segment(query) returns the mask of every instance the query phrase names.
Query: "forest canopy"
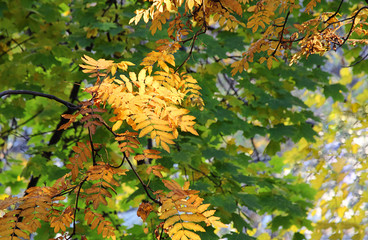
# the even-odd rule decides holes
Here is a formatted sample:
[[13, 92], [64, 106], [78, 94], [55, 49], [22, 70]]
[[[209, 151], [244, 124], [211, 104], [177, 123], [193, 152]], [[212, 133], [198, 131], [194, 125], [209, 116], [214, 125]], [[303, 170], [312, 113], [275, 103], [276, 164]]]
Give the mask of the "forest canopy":
[[284, 0], [131, 0], [124, 1], [59, 0], [0, 0], [0, 239], [172, 239], [176, 240], [225, 239], [364, 239], [368, 230], [367, 214], [368, 150], [367, 127], [368, 101], [367, 62], [368, 6], [366, 1]]

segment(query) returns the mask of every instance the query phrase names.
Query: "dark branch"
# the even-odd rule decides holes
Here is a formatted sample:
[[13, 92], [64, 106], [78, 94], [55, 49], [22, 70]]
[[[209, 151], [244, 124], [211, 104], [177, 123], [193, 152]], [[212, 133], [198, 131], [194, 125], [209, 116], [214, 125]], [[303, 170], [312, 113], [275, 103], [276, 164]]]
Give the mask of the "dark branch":
[[129, 159], [125, 156], [125, 155], [124, 153], [124, 158], [126, 159], [132, 170], [140, 182], [144, 189], [148, 197], [154, 202], [160, 205], [161, 207], [162, 203], [156, 199], [152, 197], [148, 191], [148, 187], [147, 186], [140, 177], [138, 173], [137, 173]]
[[340, 46], [342, 46], [346, 43], [353, 31], [355, 23], [356, 18], [362, 10], [367, 9], [368, 9], [368, 6], [363, 6], [365, 7], [360, 8], [356, 13], [353, 17], [352, 15], [352, 25], [346, 37], [343, 42]]
[[201, 29], [196, 32], [192, 39], [192, 42], [190, 51], [187, 57], [184, 61], [175, 71], [175, 73], [188, 61], [192, 53], [194, 46], [196, 40], [198, 36], [206, 32], [207, 28], [205, 26], [202, 32]]
[[343, 2], [345, 1], [343, 0], [341, 0], [340, 4], [339, 4], [338, 8], [333, 15], [332, 15], [323, 23], [326, 23], [338, 14], [338, 12], [339, 12]]
[[41, 113], [42, 113], [43, 110], [42, 109], [40, 110], [34, 115], [25, 121], [20, 124], [17, 124], [15, 127], [8, 130], [0, 133], [0, 137], [2, 137], [6, 135], [6, 134], [11, 132], [26, 124], [31, 121], [35, 118]]
[[82, 186], [87, 179], [87, 177], [85, 177], [81, 182], [79, 185], [78, 191], [77, 193], [75, 207], [74, 211], [73, 226], [73, 231], [70, 235], [68, 239], [69, 240], [70, 238], [71, 240], [74, 235], [75, 235], [76, 231], [76, 214], [78, 210], [78, 203], [81, 190]]
[[6, 91], [0, 92], [0, 98], [4, 96], [9, 95], [23, 94], [37, 96], [43, 97], [54, 100], [60, 103], [61, 103], [70, 109], [77, 110], [75, 109], [79, 109], [79, 106], [75, 105], [74, 104], [61, 99], [53, 95], [27, 90], [8, 90]]
[[286, 24], [288, 20], [289, 14], [290, 16], [290, 11], [289, 11], [286, 16], [285, 19], [284, 23], [282, 27], [282, 30], [280, 34], [280, 38], [278, 44], [275, 49], [271, 55], [272, 56], [274, 56], [277, 51], [283, 40], [283, 37]]
[[16, 41], [12, 39], [15, 43], [16, 42], [16, 46], [12, 47], [6, 51], [1, 54], [0, 57], [1, 57], [9, 52], [14, 49], [18, 47], [20, 47], [22, 49], [20, 46], [22, 44], [34, 38], [33, 36], [29, 38], [22, 41], [18, 43]]
[[360, 58], [362, 59], [358, 60], [355, 62], [351, 64], [346, 66], [342, 66], [342, 68], [349, 68], [354, 66], [365, 60], [366, 60], [367, 56], [368, 58], [368, 53], [366, 54], [362, 57]]
[[253, 149], [256, 157], [256, 161], [259, 162], [260, 160], [260, 155], [256, 147], [254, 142], [254, 138], [252, 138], [254, 137], [250, 138]]

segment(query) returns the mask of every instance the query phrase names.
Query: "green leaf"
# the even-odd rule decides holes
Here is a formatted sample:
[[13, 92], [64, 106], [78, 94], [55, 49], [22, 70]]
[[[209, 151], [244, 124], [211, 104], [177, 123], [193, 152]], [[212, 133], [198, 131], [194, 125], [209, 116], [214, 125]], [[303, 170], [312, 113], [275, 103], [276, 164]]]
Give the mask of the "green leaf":
[[325, 85], [323, 89], [324, 95], [327, 97], [332, 97], [334, 101], [344, 101], [344, 97], [343, 92], [346, 92], [347, 90], [348, 89], [344, 86], [340, 84], [331, 84], [329, 85]]

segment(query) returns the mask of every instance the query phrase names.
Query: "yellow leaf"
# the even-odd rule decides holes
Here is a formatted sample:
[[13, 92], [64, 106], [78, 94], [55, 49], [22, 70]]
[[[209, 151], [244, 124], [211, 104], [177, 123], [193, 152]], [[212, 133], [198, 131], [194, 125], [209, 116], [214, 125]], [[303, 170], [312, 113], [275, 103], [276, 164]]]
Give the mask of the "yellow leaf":
[[[175, 138], [174, 137], [172, 134], [165, 132], [161, 131], [157, 131], [157, 135], [160, 135], [161, 139], [164, 140], [165, 140], [165, 142], [172, 144], [174, 144], [174, 142], [170, 140]], [[155, 126], [154, 126], [155, 128], [157, 127]]]
[[169, 227], [175, 223], [180, 220], [180, 216], [178, 215], [174, 215], [176, 216], [173, 216], [169, 218], [165, 221], [164, 228], [168, 228]]
[[358, 103], [354, 103], [351, 105], [351, 109], [353, 113], [355, 113], [359, 110], [360, 106], [360, 104]]
[[154, 129], [153, 126], [149, 126], [145, 128], [140, 131], [139, 136], [140, 138], [144, 136], [150, 132]]
[[347, 207], [343, 206], [338, 208], [337, 207], [336, 211], [339, 217], [342, 218], [343, 218], [345, 213], [347, 209]]
[[344, 85], [345, 85], [349, 84], [352, 80], [352, 76], [353, 77], [350, 71], [350, 68], [341, 68], [340, 73], [341, 78], [340, 83]]
[[187, 5], [189, 10], [193, 10], [192, 9], [194, 5], [194, 0], [187, 0]]
[[119, 120], [113, 125], [112, 130], [113, 131], [117, 131], [115, 130], [119, 129], [122, 124], [122, 122], [123, 121]]
[[198, 212], [202, 213], [203, 212], [206, 210], [207, 210], [207, 208], [211, 205], [209, 204], [203, 204], [201, 205], [197, 208]]
[[247, 9], [248, 12], [254, 12], [256, 10], [257, 6], [255, 5], [252, 6]]
[[184, 222], [182, 223], [184, 227], [184, 228], [189, 229], [194, 231], [198, 231], [205, 232], [205, 229], [201, 226], [198, 224], [190, 222]]
[[183, 221], [200, 222], [205, 221], [206, 219], [203, 215], [195, 214], [183, 214], [182, 213], [181, 218]]
[[172, 240], [181, 240], [184, 235], [184, 230], [181, 230], [177, 232], [172, 236]]
[[116, 72], [117, 68], [117, 66], [116, 64], [112, 65], [111, 70], [112, 77], [113, 76], [114, 76]]
[[136, 130], [142, 129], [146, 127], [152, 123], [148, 120], [146, 121], [141, 122], [136, 126]]
[[145, 23], [148, 23], [149, 19], [149, 11], [148, 10], [144, 12], [143, 19]]
[[184, 190], [188, 190], [190, 185], [190, 183], [188, 180], [186, 183], [185, 181], [183, 188]]
[[163, 213], [162, 214], [159, 218], [162, 219], [166, 219], [174, 215], [177, 215], [178, 214], [178, 210], [174, 209], [173, 209], [166, 211]]
[[[209, 210], [205, 212], [202, 214], [206, 217], [209, 217], [213, 215], [214, 214], [216, 210]], [[203, 206], [202, 204], [200, 207]], [[206, 205], [205, 203], [204, 205]]]
[[136, 81], [137, 81], [137, 77], [135, 73], [133, 72], [129, 72], [129, 76], [130, 78], [133, 82]]
[[189, 239], [194, 240], [201, 240], [200, 236], [197, 234], [193, 232], [186, 230], [184, 230], [184, 233]]
[[142, 83], [144, 82], [146, 74], [146, 69], [143, 69], [139, 72], [138, 77], [138, 81]]
[[164, 150], [170, 153], [170, 148], [169, 147], [165, 142], [161, 141], [161, 145]]
[[179, 231], [180, 230], [184, 229], [183, 228], [182, 222], [178, 222], [174, 225], [173, 225], [172, 229], [171, 227], [168, 234], [171, 235], [172, 235]]

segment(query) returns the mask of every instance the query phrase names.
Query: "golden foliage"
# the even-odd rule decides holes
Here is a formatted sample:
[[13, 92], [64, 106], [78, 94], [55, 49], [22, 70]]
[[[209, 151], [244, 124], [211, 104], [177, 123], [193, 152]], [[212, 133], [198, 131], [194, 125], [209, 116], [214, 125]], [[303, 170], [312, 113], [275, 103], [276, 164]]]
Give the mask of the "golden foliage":
[[116, 192], [113, 186], [119, 186], [119, 183], [114, 179], [114, 175], [125, 175], [126, 169], [114, 168], [107, 164], [103, 162], [97, 162], [97, 165], [93, 166], [90, 166], [86, 174], [87, 176], [87, 181], [93, 182], [92, 186], [84, 191], [85, 195], [82, 196], [86, 198], [86, 204], [89, 205], [91, 201], [95, 211], [101, 203], [107, 205], [106, 197], [111, 198], [112, 194], [108, 191], [110, 190], [116, 193]]
[[172, 191], [167, 194], [159, 193], [157, 194], [162, 203], [162, 205], [159, 210], [159, 218], [165, 221], [163, 227], [163, 228], [167, 230], [169, 236], [173, 239], [183, 240], [186, 239], [202, 239], [194, 232], [200, 231], [205, 233], [205, 229], [199, 224], [203, 221], [207, 226], [211, 225], [215, 227], [228, 227], [220, 222], [218, 217], [213, 216], [216, 210], [208, 210], [209, 204], [203, 204], [203, 199], [197, 195], [198, 191], [192, 190], [189, 189], [189, 182], [186, 182], [182, 188], [175, 180], [162, 180], [165, 186]]
[[[84, 168], [84, 163], [89, 159], [92, 157], [91, 148], [91, 143], [87, 141], [87, 144], [81, 143], [83, 142], [78, 142], [77, 145], [79, 146], [75, 146], [72, 148], [75, 153], [72, 157], [69, 158], [70, 164], [66, 164], [66, 168], [71, 169], [72, 181], [76, 181], [77, 178], [79, 174], [79, 170]], [[95, 144], [96, 148], [99, 145]]]
[[86, 221], [88, 225], [90, 225], [92, 230], [97, 228], [97, 233], [102, 235], [103, 238], [110, 238], [114, 240], [116, 239], [115, 230], [115, 228], [113, 227], [111, 222], [105, 220], [105, 219], [101, 214], [93, 212], [90, 208], [86, 208], [84, 212], [85, 214], [85, 221]]
[[[293, 0], [263, 0], [259, 1], [233, 0], [210, 1], [206, 0], [183, 0], [179, 1], [173, 0], [153, 0], [151, 6], [146, 9], [137, 10], [136, 15], [130, 22], [138, 23], [142, 17], [146, 23], [152, 19], [151, 32], [155, 33], [165, 22], [169, 21], [168, 35], [173, 41], [171, 45], [180, 45], [190, 39], [195, 40], [196, 34], [190, 38], [186, 37], [192, 30], [192, 25], [202, 26], [206, 30], [211, 24], [218, 23], [220, 27], [226, 30], [233, 30], [242, 27], [251, 29], [253, 33], [263, 31], [254, 40], [249, 49], [242, 53], [241, 59], [231, 63], [233, 75], [249, 69], [249, 63], [254, 61], [254, 55], [260, 52], [263, 56], [259, 58], [260, 63], [266, 63], [270, 70], [278, 57], [288, 57], [293, 43], [297, 43], [300, 47], [292, 56], [290, 63], [291, 65], [303, 56], [307, 57], [311, 54], [323, 54], [331, 49], [335, 50], [349, 40], [353, 44], [367, 44], [367, 40], [357, 39], [349, 39], [352, 33], [367, 36], [368, 32], [365, 28], [367, 15], [364, 7], [353, 12], [351, 17], [340, 20], [337, 13], [322, 13], [299, 25], [295, 23], [293, 27], [288, 22], [288, 17], [293, 14], [294, 10], [300, 8], [301, 4]], [[310, 14], [321, 0], [311, 0], [304, 4], [306, 13]], [[236, 18], [245, 12], [252, 13], [245, 24]], [[348, 34], [344, 36], [341, 30], [343, 26], [348, 26]], [[159, 66], [169, 73], [169, 67], [161, 62]], [[184, 4], [185, 8], [184, 13], [179, 13], [178, 8]], [[151, 59], [156, 59], [157, 52], [152, 52]], [[170, 14], [175, 16], [169, 19]], [[352, 24], [351, 29], [348, 24]]]
[[[67, 183], [63, 177], [51, 187], [34, 187], [27, 190], [25, 196], [20, 198], [10, 197], [0, 201], [1, 210], [5, 210], [5, 214], [0, 219], [0, 237], [3, 239], [30, 239], [30, 234], [34, 232], [41, 227], [40, 221], [52, 222], [56, 207], [65, 206], [58, 201], [64, 200], [66, 198], [58, 194], [68, 187]], [[62, 223], [55, 227], [64, 231], [66, 230], [65, 225]], [[61, 221], [67, 222], [69, 219]]]
[[71, 124], [76, 120], [79, 115], [83, 116], [80, 120], [81, 123], [84, 123], [84, 127], [90, 130], [92, 134], [94, 134], [97, 126], [102, 126], [104, 122], [103, 118], [98, 114], [96, 113], [98, 112], [103, 113], [101, 112], [106, 112], [106, 110], [98, 108], [92, 108], [92, 103], [89, 101], [84, 101], [79, 104], [80, 108], [76, 113], [72, 114], [64, 114], [61, 116], [65, 119], [69, 119], [70, 120], [66, 123], [60, 126], [58, 130], [62, 130], [61, 129], [65, 130], [70, 127]]
[[[177, 73], [166, 64], [175, 65], [172, 54], [167, 53], [166, 50], [162, 52], [152, 52], [143, 60], [142, 65], [147, 66], [137, 74], [129, 71], [128, 76], [124, 75], [120, 75], [120, 80], [114, 76], [105, 78], [102, 82], [85, 90], [94, 96], [95, 104], [110, 104], [114, 111], [115, 116], [109, 120], [115, 123], [111, 130], [117, 131], [124, 121], [132, 127], [135, 131], [139, 131], [139, 138], [148, 135], [155, 140], [156, 146], [160, 146], [169, 152], [170, 150], [169, 145], [175, 143], [172, 141], [178, 137], [178, 133], [177, 128], [198, 135], [197, 131], [193, 128], [195, 117], [188, 115], [189, 111], [181, 106], [182, 103], [202, 106], [203, 102], [200, 96], [199, 87], [193, 78], [184, 74], [180, 75]], [[88, 61], [87, 64], [96, 64], [95, 69], [109, 69], [110, 67], [106, 65], [106, 61], [101, 61], [103, 66], [99, 67], [99, 62], [95, 61]], [[164, 71], [157, 71], [152, 77], [150, 74], [152, 67], [156, 62]], [[122, 152], [131, 151], [130, 148], [125, 148]], [[125, 147], [125, 144], [119, 147]]]

